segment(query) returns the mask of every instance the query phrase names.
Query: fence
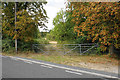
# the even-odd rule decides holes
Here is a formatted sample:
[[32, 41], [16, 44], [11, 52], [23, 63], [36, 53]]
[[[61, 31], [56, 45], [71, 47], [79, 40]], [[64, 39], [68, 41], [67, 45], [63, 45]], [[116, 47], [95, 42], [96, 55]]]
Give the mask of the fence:
[[32, 46], [34, 51], [38, 53], [48, 54], [55, 55], [81, 55], [90, 54], [94, 54], [98, 45], [93, 43], [89, 43], [87, 44], [33, 44], [33, 46]]

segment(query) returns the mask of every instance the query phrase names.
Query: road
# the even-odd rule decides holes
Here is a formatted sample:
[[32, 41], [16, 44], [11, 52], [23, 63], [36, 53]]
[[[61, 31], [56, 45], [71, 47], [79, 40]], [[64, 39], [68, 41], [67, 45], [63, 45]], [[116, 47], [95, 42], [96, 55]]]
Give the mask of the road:
[[[2, 56], [2, 78], [80, 78], [80, 79], [84, 78], [99, 80], [117, 80], [118, 76], [117, 74], [111, 73], [100, 71], [89, 69], [82, 68], [69, 66], [65, 65], [52, 63], [43, 61], [36, 60], [23, 58], [17, 57], [12, 57]], [[96, 78], [98, 79], [95, 79]]]

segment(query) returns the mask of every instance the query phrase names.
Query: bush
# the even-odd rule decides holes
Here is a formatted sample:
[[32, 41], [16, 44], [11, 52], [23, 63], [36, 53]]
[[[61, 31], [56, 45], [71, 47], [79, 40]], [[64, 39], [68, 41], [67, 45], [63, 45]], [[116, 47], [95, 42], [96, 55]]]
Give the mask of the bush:
[[39, 39], [35, 39], [34, 45], [35, 44], [48, 44], [50, 42], [47, 40], [44, 39], [46, 38], [41, 38]]
[[2, 52], [10, 52], [8, 51], [13, 52], [14, 52], [15, 48], [14, 47], [14, 40], [5, 39], [7, 40], [2, 40]]
[[47, 39], [50, 40], [55, 40], [55, 36], [50, 33], [49, 32], [46, 36]]
[[[33, 50], [36, 54], [37, 53], [41, 52], [41, 48], [43, 51], [45, 48], [45, 46], [41, 44], [49, 44], [49, 41], [47, 40], [44, 39], [46, 38], [41, 38], [39, 39], [35, 39], [35, 41], [33, 46]], [[36, 44], [38, 45], [35, 45]]]

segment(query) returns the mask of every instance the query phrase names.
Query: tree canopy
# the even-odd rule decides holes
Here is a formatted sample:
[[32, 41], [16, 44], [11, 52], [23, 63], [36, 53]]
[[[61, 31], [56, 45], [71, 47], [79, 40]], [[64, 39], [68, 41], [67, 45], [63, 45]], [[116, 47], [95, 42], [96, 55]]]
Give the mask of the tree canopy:
[[[32, 44], [35, 42], [34, 39], [37, 38], [38, 32], [39, 32], [38, 27], [39, 26], [43, 28], [44, 28], [48, 27], [44, 24], [47, 23], [47, 17], [48, 19], [46, 11], [44, 8], [44, 5], [48, 2], [16, 2], [16, 23], [15, 22], [15, 3], [13, 2], [3, 2], [2, 5], [2, 10], [3, 8], [2, 13], [2, 37], [3, 41], [5, 41], [6, 40], [8, 41], [2, 44], [5, 45], [10, 45], [8, 46], [14, 47], [14, 39], [17, 39], [18, 41], [18, 49], [19, 47], [18, 51], [19, 49], [23, 49], [27, 48], [30, 49], [32, 48]], [[7, 46], [3, 46], [4, 50]], [[15, 23], [16, 24], [16, 28], [15, 25]]]
[[76, 36], [75, 37], [74, 29], [73, 25], [74, 27], [74, 23], [71, 23], [72, 15], [71, 17], [72, 13], [68, 12], [66, 12], [61, 9], [57, 14], [55, 18], [53, 19], [53, 23], [54, 27], [53, 30], [51, 30], [50, 34], [54, 36], [55, 40], [60, 41], [73, 40], [74, 40]]
[[[107, 47], [104, 46], [109, 46], [113, 45], [117, 48], [119, 48], [120, 46], [120, 16], [119, 18], [120, 14], [120, 2], [71, 2], [69, 6], [69, 10], [70, 8], [72, 12], [73, 10], [73, 15], [72, 13], [73, 19], [71, 20], [75, 23], [74, 30], [75, 31], [78, 33], [78, 36], [83, 36], [87, 35], [87, 40], [92, 39], [92, 42], [99, 42], [97, 43], [101, 44], [101, 48], [102, 50], [106, 50]], [[82, 21], [83, 17], [85, 20], [86, 21]]]
[[[45, 27], [46, 27], [45, 24], [46, 21], [47, 23], [47, 16], [46, 12], [43, 7], [44, 6], [42, 5], [47, 3], [35, 2], [21, 2], [17, 3], [19, 2], [16, 3], [17, 5], [17, 10], [16, 10], [17, 12], [16, 13], [17, 19], [16, 24], [15, 22], [15, 3], [12, 2], [6, 3], [5, 2], [1, 5], [3, 5], [3, 26], [2, 24], [3, 30], [3, 35], [5, 34], [6, 36], [6, 34], [10, 36], [14, 39], [16, 38], [19, 39], [23, 39], [27, 41], [33, 39], [34, 33], [37, 32], [38, 26]], [[17, 34], [18, 35], [14, 35], [16, 34], [15, 28], [15, 24], [18, 26], [16, 26]]]

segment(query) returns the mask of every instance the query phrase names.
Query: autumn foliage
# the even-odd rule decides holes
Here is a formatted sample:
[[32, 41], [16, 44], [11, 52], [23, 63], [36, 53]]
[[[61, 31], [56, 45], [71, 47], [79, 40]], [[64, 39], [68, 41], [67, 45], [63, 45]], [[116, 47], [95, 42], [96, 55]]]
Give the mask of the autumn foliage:
[[[45, 23], [47, 22], [47, 15], [45, 9], [43, 8], [43, 4], [47, 4], [46, 3], [34, 2], [20, 2], [16, 3], [17, 7], [16, 12], [16, 20], [17, 20], [15, 24], [15, 11], [14, 6], [15, 8], [15, 3], [11, 2], [13, 3], [5, 3], [1, 4], [3, 5], [3, 12], [1, 13], [5, 14], [3, 16], [3, 23], [2, 25], [3, 35], [7, 35], [13, 39], [18, 39], [26, 41], [30, 41], [34, 39], [36, 34], [37, 34], [38, 26], [45, 27], [46, 27]], [[15, 26], [16, 23], [16, 28]]]
[[[92, 42], [98, 42], [101, 46], [101, 48], [102, 50], [106, 50], [107, 47], [104, 46], [109, 46], [114, 45], [116, 48], [120, 48], [120, 2], [71, 2], [69, 8], [70, 9], [72, 9], [68, 11], [72, 11], [72, 15], [73, 17], [72, 21], [75, 23], [74, 30], [74, 31], [78, 33], [78, 36], [83, 36], [87, 35], [88, 40], [92, 39]], [[82, 21], [82, 19], [85, 19], [85, 21]]]
[[[8, 48], [10, 51], [13, 47], [14, 50], [14, 47], [15, 41], [13, 40], [17, 39], [18, 46], [18, 50], [22, 50], [20, 51], [27, 50], [32, 50], [32, 45], [33, 43], [37, 43], [39, 42], [35, 40], [38, 36], [39, 31], [38, 27], [46, 28], [45, 22], [46, 24], [47, 20], [47, 17], [48, 19], [46, 11], [43, 6], [44, 5], [47, 3], [45, 2], [40, 3], [42, 2], [16, 2], [16, 22], [15, 19], [15, 3], [13, 2], [3, 2], [2, 5], [2, 38], [3, 44], [1, 44], [5, 46], [2, 46], [2, 50], [4, 51], [8, 51]], [[16, 23], [16, 27], [15, 25]]]

